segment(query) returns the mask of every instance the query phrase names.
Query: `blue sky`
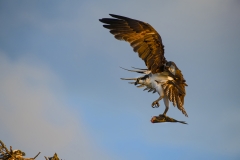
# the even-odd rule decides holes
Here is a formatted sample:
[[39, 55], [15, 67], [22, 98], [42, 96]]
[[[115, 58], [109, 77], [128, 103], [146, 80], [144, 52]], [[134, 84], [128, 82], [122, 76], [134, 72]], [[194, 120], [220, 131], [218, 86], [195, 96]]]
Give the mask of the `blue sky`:
[[[192, 1], [188, 0], [178, 1], [159, 1], [155, 0], [145, 1], [139, 0], [117, 1], [95, 0], [81, 1], [5, 1], [0, 2], [0, 128], [0, 138], [7, 146], [11, 145], [26, 152], [28, 157], [33, 157], [40, 151], [42, 152], [38, 159], [43, 159], [43, 156], [51, 156], [56, 151], [62, 159], [76, 159], [123, 160], [137, 159], [141, 160], [156, 159], [240, 159], [240, 118], [239, 95], [240, 29], [240, 2], [235, 0], [225, 1]], [[189, 125], [175, 124], [154, 124], [150, 122], [151, 117], [162, 113], [164, 109], [162, 101], [160, 108], [152, 109], [150, 104], [158, 98], [157, 94], [147, 93], [121, 80], [122, 77], [135, 77], [139, 75], [123, 71], [119, 66], [127, 68], [134, 67], [145, 68], [144, 63], [126, 42], [117, 41], [102, 25], [97, 19], [109, 17], [109, 13], [117, 14], [144, 21], [152, 25], [161, 35], [165, 49], [165, 57], [169, 60], [174, 61], [182, 71], [188, 84], [185, 102], [185, 108], [189, 116], [187, 119], [177, 108], [170, 106], [168, 115], [177, 119], [186, 121]]]

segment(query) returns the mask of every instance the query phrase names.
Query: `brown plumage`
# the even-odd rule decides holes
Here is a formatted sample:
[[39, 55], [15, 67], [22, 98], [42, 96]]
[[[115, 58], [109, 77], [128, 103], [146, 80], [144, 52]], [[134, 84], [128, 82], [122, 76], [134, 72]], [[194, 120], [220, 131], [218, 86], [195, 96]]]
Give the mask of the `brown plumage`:
[[171, 80], [167, 81], [166, 83], [162, 84], [162, 88], [163, 88], [165, 94], [173, 104], [173, 106], [177, 106], [180, 111], [182, 111], [183, 114], [188, 117], [187, 112], [185, 110], [183, 104], [184, 106], [184, 98], [186, 94], [185, 91], [185, 84], [183, 83], [179, 84], [175, 84], [178, 83], [174, 80], [169, 81]]
[[[150, 72], [144, 73], [147, 77], [143, 76], [138, 78], [134, 84], [141, 84], [137, 87], [141, 87], [145, 86], [150, 91], [158, 92], [160, 96], [157, 100], [152, 103], [152, 107], [158, 107], [159, 105], [158, 101], [159, 101], [163, 98], [168, 98], [167, 102], [164, 101], [166, 108], [163, 114], [164, 115], [168, 112], [168, 99], [172, 102], [174, 106], [177, 106], [179, 110], [181, 110], [184, 115], [188, 116], [184, 108], [184, 98], [186, 94], [185, 87], [187, 85], [185, 80], [181, 72], [178, 68], [175, 63], [170, 61], [166, 61], [164, 54], [164, 45], [162, 44], [162, 40], [160, 36], [157, 32], [152, 26], [147, 23], [137, 20], [117, 15], [109, 14], [114, 18], [105, 18], [99, 19], [100, 22], [105, 23], [102, 27], [109, 29], [111, 34], [113, 34], [116, 39], [120, 40], [124, 40], [130, 43], [133, 48], [133, 52], [138, 52], [139, 57], [144, 61], [147, 67]], [[161, 91], [158, 86], [157, 88], [155, 84], [156, 83], [161, 86], [164, 93], [164, 95]], [[136, 78], [131, 79], [124, 79], [127, 80], [135, 80]], [[139, 72], [138, 70], [134, 72]]]
[[130, 44], [133, 48], [134, 52], [138, 52], [139, 57], [144, 61], [147, 67], [153, 74], [155, 73], [162, 72], [163, 70], [163, 66], [166, 62], [166, 60], [164, 56], [164, 47], [160, 36], [154, 28], [150, 25], [144, 22], [125, 17], [117, 15], [111, 14], [109, 15], [113, 17], [118, 19], [108, 18], [103, 18], [98, 21], [105, 23], [107, 25], [103, 25], [104, 28], [110, 29], [110, 33], [113, 34], [116, 39], [120, 40], [124, 40], [130, 43]]
[[174, 62], [170, 62], [172, 61], [168, 62], [167, 63], [165, 67], [165, 71], [172, 73], [170, 69], [171, 65], [174, 69], [173, 80], [169, 80], [162, 84], [162, 87], [164, 91], [164, 93], [169, 99], [173, 104], [173, 106], [177, 106], [180, 111], [182, 111], [183, 114], [188, 117], [187, 113], [184, 108], [184, 98], [186, 94], [185, 87], [185, 86], [189, 86], [186, 83], [186, 81], [183, 76], [181, 72]]

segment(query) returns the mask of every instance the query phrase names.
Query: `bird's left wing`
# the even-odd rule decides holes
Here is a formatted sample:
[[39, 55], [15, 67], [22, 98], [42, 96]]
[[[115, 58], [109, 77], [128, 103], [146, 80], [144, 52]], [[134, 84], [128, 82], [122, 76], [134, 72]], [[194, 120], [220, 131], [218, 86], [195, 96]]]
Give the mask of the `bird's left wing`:
[[181, 83], [178, 82], [174, 80], [168, 80], [166, 83], [162, 84], [162, 87], [164, 91], [164, 94], [167, 95], [168, 99], [173, 103], [173, 106], [177, 106], [180, 111], [182, 111], [183, 114], [187, 117], [188, 117], [187, 113], [184, 108], [184, 98], [186, 94], [185, 89], [186, 84], [185, 82]]
[[126, 17], [121, 16], [112, 14], [109, 15], [115, 18], [103, 18], [98, 20], [101, 22], [106, 24], [102, 26], [110, 30], [110, 33], [113, 34], [116, 39], [120, 40], [124, 40], [130, 43], [130, 44], [133, 48], [134, 52], [138, 52], [139, 57], [144, 61], [149, 71], [150, 69], [153, 74], [155, 73], [162, 72], [163, 70], [163, 66], [166, 62], [166, 60], [164, 56], [164, 47], [160, 36], [157, 32], [152, 26], [147, 23], [137, 20]]

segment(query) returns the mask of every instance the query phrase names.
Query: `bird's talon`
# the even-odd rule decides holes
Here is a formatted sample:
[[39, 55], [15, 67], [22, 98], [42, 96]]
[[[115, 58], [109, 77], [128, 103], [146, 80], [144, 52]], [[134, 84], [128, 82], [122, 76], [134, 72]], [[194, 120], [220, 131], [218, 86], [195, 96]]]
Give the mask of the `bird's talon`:
[[157, 108], [161, 105], [157, 102], [159, 101], [154, 101], [152, 104], [152, 108]]

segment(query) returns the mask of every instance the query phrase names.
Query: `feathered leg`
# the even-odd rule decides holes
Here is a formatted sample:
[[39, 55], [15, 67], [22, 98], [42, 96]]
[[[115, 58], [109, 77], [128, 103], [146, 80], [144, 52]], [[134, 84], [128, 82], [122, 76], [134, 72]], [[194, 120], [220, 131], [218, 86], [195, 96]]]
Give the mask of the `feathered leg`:
[[164, 102], [165, 106], [166, 107], [164, 112], [163, 115], [164, 116], [166, 117], [166, 114], [169, 108], [169, 100], [167, 96], [165, 94], [164, 98]]
[[160, 96], [159, 98], [152, 103], [152, 108], [156, 108], [160, 106], [159, 102], [163, 97], [164, 99], [164, 92], [161, 85], [160, 85], [156, 82], [154, 83], [155, 87], [156, 90]]

